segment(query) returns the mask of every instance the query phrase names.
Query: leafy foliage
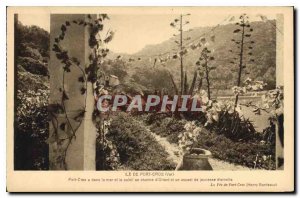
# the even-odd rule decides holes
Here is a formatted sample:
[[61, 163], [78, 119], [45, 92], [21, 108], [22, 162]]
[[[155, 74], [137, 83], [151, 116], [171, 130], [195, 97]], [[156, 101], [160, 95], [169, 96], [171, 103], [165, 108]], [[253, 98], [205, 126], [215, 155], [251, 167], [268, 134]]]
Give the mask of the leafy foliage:
[[[49, 44], [50, 36], [48, 32], [41, 28], [37, 26], [25, 26], [23, 25], [19, 22], [17, 26], [18, 31], [15, 32], [16, 36], [16, 48], [18, 56], [37, 58], [33, 56], [35, 56], [39, 56], [38, 53], [43, 57], [45, 57], [49, 58]], [[32, 54], [36, 54], [37, 55], [32, 56]]]
[[146, 123], [151, 125], [150, 126], [151, 131], [163, 137], [166, 137], [169, 142], [177, 144], [179, 139], [178, 136], [180, 133], [184, 131], [184, 125], [186, 122], [186, 120], [179, 119], [168, 117], [166, 116], [168, 115], [161, 115], [157, 114], [153, 113], [155, 114], [148, 114], [146, 117]]
[[15, 104], [14, 143], [14, 166], [15, 170], [48, 170], [49, 166], [48, 153], [48, 145], [46, 142], [49, 134], [48, 115], [49, 81], [47, 76], [48, 74], [47, 62], [49, 59], [49, 33], [42, 29], [36, 26], [24, 26], [19, 22], [15, 31], [16, 37], [16, 41], [15, 45], [16, 51], [16, 83], [16, 87], [15, 91], [16, 97]]
[[239, 106], [235, 107], [235, 104], [231, 101], [225, 101], [223, 102], [219, 101], [215, 101], [209, 100], [206, 92], [202, 91], [200, 94], [200, 97], [203, 103], [202, 107], [203, 113], [204, 111], [206, 117], [206, 121], [202, 122], [208, 129], [213, 130], [217, 133], [222, 134], [231, 139], [236, 141], [241, 139], [246, 140], [252, 139], [256, 137], [256, 132], [251, 121], [247, 119], [240, 115], [241, 113], [241, 107]]
[[109, 132], [109, 128], [111, 124], [111, 119], [107, 120], [103, 120], [103, 121], [102, 125], [97, 127], [98, 129], [98, 136], [96, 140], [96, 170], [114, 170], [120, 167], [120, 157], [115, 144], [114, 142], [110, 141], [108, 137], [107, 137]]
[[112, 122], [107, 136], [111, 141], [115, 143], [118, 152], [120, 157], [121, 166], [123, 169], [138, 170], [174, 170], [176, 165], [167, 160], [168, 155], [164, 150], [160, 144], [155, 140], [137, 120], [129, 116], [124, 113], [120, 113]]
[[127, 73], [128, 67], [124, 61], [116, 59], [117, 60], [108, 60], [103, 62], [102, 67], [103, 72], [108, 75], [113, 75], [117, 76], [121, 83], [125, 83], [124, 82], [128, 76], [128, 71]]
[[19, 64], [27, 71], [33, 74], [41, 75], [43, 76], [47, 76], [49, 75], [48, 71], [47, 64], [42, 62], [38, 59], [37, 58], [25, 57], [18, 57], [17, 62], [17, 64]]
[[193, 145], [200, 133], [202, 129], [202, 127], [197, 126], [194, 121], [190, 122], [187, 122], [184, 126], [185, 131], [179, 134], [178, 139], [179, 137], [179, 139], [178, 143], [180, 148], [182, 149], [182, 153], [185, 154], [185, 153], [189, 153], [192, 148]]
[[169, 93], [173, 93], [173, 86], [170, 80], [169, 79], [169, 74], [167, 70], [165, 69], [150, 69], [146, 68], [142, 70], [137, 70], [135, 74], [132, 75], [132, 79], [137, 83], [147, 88], [145, 91], [152, 93], [159, 90], [159, 91], [164, 90], [165, 90], [165, 94]]
[[15, 104], [16, 108], [15, 133], [14, 145], [15, 161], [15, 170], [48, 170], [48, 146], [46, 142], [48, 135], [48, 111], [47, 106], [48, 102], [49, 90], [44, 90], [40, 89], [34, 90], [23, 88], [17, 88], [17, 99]]
[[270, 169], [275, 170], [275, 145], [261, 141], [254, 140], [246, 141], [240, 140], [242, 141], [233, 141], [221, 134], [219, 135], [215, 133], [210, 132], [206, 129], [202, 129], [197, 140], [193, 146], [206, 149], [211, 151], [214, 157], [223, 160], [236, 164], [243, 165], [252, 168]]

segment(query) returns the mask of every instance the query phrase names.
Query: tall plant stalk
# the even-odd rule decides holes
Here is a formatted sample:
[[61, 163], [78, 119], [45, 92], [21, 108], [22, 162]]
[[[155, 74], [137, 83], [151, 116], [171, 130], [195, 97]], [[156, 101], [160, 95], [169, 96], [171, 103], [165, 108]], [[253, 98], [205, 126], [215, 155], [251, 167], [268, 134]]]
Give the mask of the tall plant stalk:
[[[240, 15], [240, 21], [235, 24], [236, 25], [240, 27], [236, 29], [232, 32], [235, 34], [240, 34], [240, 38], [236, 39], [238, 40], [232, 39], [232, 40], [237, 46], [238, 50], [239, 49], [237, 53], [238, 57], [238, 62], [236, 63], [233, 61], [230, 63], [237, 64], [238, 64], [237, 81], [236, 86], [240, 88], [241, 84], [243, 72], [246, 68], [245, 62], [246, 56], [246, 50], [248, 50], [248, 52], [247, 56], [251, 56], [252, 54], [251, 50], [253, 49], [251, 45], [255, 42], [253, 41], [246, 41], [246, 39], [251, 37], [250, 31], [251, 33], [253, 30], [248, 20], [249, 17], [245, 14]], [[235, 107], [237, 107], [239, 97], [239, 93], [237, 93], [235, 97]], [[254, 62], [254, 59], [250, 59], [251, 62]], [[234, 53], [233, 50], [228, 50], [233, 53]]]
[[[240, 87], [241, 81], [242, 72], [243, 66], [243, 60], [244, 44], [244, 37], [245, 31], [245, 27], [244, 25], [242, 26], [241, 41], [240, 49], [239, 60], [239, 70], [238, 75], [237, 86]], [[239, 96], [239, 94], [237, 94], [235, 100], [235, 107], [237, 107], [238, 100]], [[243, 17], [241, 24], [246, 24], [245, 23], [245, 20]]]
[[201, 52], [200, 58], [199, 59], [196, 63], [196, 64], [199, 68], [200, 77], [201, 77], [199, 85], [200, 87], [200, 83], [202, 87], [202, 79], [201, 75], [204, 75], [207, 85], [207, 89], [208, 99], [211, 99], [211, 86], [210, 75], [210, 71], [214, 70], [217, 68], [214, 66], [209, 65], [209, 61], [210, 62], [214, 60], [214, 58], [211, 54], [211, 52], [206, 46]]
[[[179, 18], [174, 19], [174, 23], [173, 21], [170, 25], [171, 26], [179, 31], [179, 41], [175, 40], [175, 43], [177, 43], [180, 51], [179, 53], [180, 63], [180, 93], [181, 95], [184, 94], [185, 85], [184, 84], [184, 67], [183, 56], [184, 56], [186, 52], [183, 42], [184, 44], [184, 40], [188, 40], [188, 38], [184, 39], [183, 32], [183, 26], [189, 24], [189, 21], [187, 21], [183, 22], [183, 18], [186, 16], [188, 16], [191, 14], [181, 14], [179, 17]], [[175, 34], [174, 36], [176, 36]]]

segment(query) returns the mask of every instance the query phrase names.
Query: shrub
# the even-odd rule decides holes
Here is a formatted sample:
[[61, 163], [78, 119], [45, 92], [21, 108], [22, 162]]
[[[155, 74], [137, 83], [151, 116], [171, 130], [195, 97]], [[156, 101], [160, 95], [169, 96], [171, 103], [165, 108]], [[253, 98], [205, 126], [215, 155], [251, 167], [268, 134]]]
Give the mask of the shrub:
[[18, 91], [17, 95], [16, 106], [15, 132], [14, 149], [14, 154], [15, 160], [14, 162], [16, 170], [48, 170], [48, 145], [46, 141], [49, 135], [48, 114], [47, 106], [48, 102], [49, 91], [40, 90], [34, 91], [29, 90], [25, 91]]
[[24, 69], [22, 66], [18, 65], [17, 82], [17, 91], [24, 92], [28, 92], [29, 90], [36, 93], [43, 92], [47, 92], [49, 89], [49, 80], [47, 77], [38, 75], [32, 74], [24, 70]]
[[256, 132], [252, 123], [250, 120], [240, 116], [238, 112], [234, 112], [231, 114], [227, 112], [229, 111], [221, 111], [219, 114], [219, 118], [218, 122], [214, 122], [212, 127], [207, 127], [214, 129], [215, 132], [219, 134], [223, 134], [228, 138], [232, 139], [233, 140], [241, 140], [239, 139], [246, 140], [250, 140], [254, 138], [256, 134]]
[[102, 139], [101, 141], [101, 138], [97, 138], [96, 141], [96, 170], [114, 170], [118, 168], [119, 164], [119, 155], [115, 149], [115, 145], [112, 144], [112, 142], [104, 140], [105, 142], [104, 144]]
[[275, 129], [275, 125], [271, 122], [270, 121], [270, 126], [269, 126], [264, 129], [262, 134], [261, 135], [261, 139], [264, 141], [273, 145], [275, 145], [276, 138]]
[[[179, 139], [178, 136], [183, 130], [184, 132], [184, 126], [187, 121], [184, 119], [179, 119], [172, 117], [166, 117], [166, 115], [164, 116], [159, 116], [159, 119], [156, 118], [156, 119], [150, 122], [151, 123], [152, 123], [150, 127], [151, 131], [163, 137], [166, 137], [169, 142], [177, 144]], [[154, 117], [154, 115], [151, 116]]]
[[209, 131], [203, 128], [200, 133], [196, 141], [195, 142], [194, 147], [198, 147], [206, 149], [211, 151], [214, 157], [223, 160], [233, 163], [253, 168], [256, 162], [256, 168], [275, 169], [275, 145], [268, 143], [255, 140], [246, 141], [240, 140], [242, 141], [234, 141], [228, 138], [223, 134], [217, 134]]
[[116, 145], [120, 158], [120, 163], [124, 166], [129, 169], [138, 170], [170, 170], [175, 169], [175, 164], [167, 160], [168, 155], [165, 151], [163, 147], [158, 143], [150, 133], [148, 133], [146, 128], [141, 125], [141, 123], [134, 118], [129, 116], [125, 113], [121, 113], [116, 117], [114, 118], [111, 124], [107, 137], [110, 140]]
[[146, 124], [150, 125], [156, 122], [160, 122], [163, 119], [167, 117], [169, 117], [169, 115], [168, 114], [158, 113], [150, 113], [146, 114], [144, 117], [143, 115], [143, 120], [144, 120]]
[[30, 57], [36, 60], [42, 60], [43, 58], [38, 49], [31, 47], [27, 44], [21, 43], [20, 46], [23, 49], [21, 50], [20, 50], [18, 55], [21, 57]]
[[43, 63], [39, 60], [29, 57], [20, 57], [17, 59], [17, 63], [21, 65], [25, 70], [33, 74], [41, 75], [46, 76], [50, 75], [49, 74], [48, 70], [47, 65], [46, 63]]

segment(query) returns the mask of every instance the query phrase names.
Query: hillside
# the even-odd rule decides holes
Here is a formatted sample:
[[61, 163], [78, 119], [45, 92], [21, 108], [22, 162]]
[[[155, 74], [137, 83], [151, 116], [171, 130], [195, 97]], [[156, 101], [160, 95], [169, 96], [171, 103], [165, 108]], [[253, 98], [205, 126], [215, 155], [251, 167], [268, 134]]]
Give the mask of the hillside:
[[[236, 24], [228, 24], [226, 25], [221, 25], [212, 31], [212, 27], [207, 27], [195, 28], [190, 31], [184, 32], [184, 38], [190, 37], [191, 39], [185, 43], [192, 43], [199, 42], [201, 35], [206, 33], [205, 37], [208, 42], [207, 46], [213, 53], [215, 61], [211, 62], [212, 66], [216, 66], [217, 70], [211, 74], [214, 79], [213, 86], [217, 89], [229, 89], [232, 85], [236, 83], [237, 64], [229, 63], [233, 61], [236, 56], [229, 52], [229, 50], [236, 50], [236, 45], [231, 40], [237, 37], [232, 33], [236, 28]], [[256, 42], [252, 45], [253, 49], [251, 50], [252, 56], [246, 56], [247, 74], [242, 76], [243, 80], [247, 77], [258, 80], [262, 80], [268, 83], [268, 89], [274, 88], [276, 83], [275, 79], [276, 57], [276, 31], [273, 25], [277, 22], [274, 20], [266, 22], [252, 22], [250, 26], [254, 29], [250, 40]], [[180, 76], [180, 64], [179, 59], [171, 59], [164, 64], [160, 64], [158, 60], [154, 66], [154, 58], [160, 59], [159, 58], [158, 54], [163, 54], [162, 59], [169, 55], [172, 57], [176, 49], [178, 49], [176, 42], [173, 42], [179, 38], [170, 38], [170, 39], [159, 44], [146, 46], [144, 49], [132, 55], [126, 55], [122, 54], [123, 58], [128, 64], [128, 73], [133, 74], [142, 70], [149, 69], [167, 69], [175, 76], [175, 80], [178, 81]], [[191, 81], [196, 62], [200, 55], [201, 49], [197, 49], [195, 50], [189, 50], [187, 54], [184, 57], [184, 66], [187, 71], [189, 81]], [[129, 57], [135, 60], [134, 61], [128, 62]], [[249, 62], [250, 59], [254, 59], [254, 62]], [[209, 38], [214, 37], [214, 42]], [[118, 56], [114, 53], [114, 57]]]
[[48, 169], [48, 145], [45, 141], [48, 137], [48, 132], [49, 128], [48, 121], [48, 113], [47, 109], [49, 94], [49, 74], [48, 70], [49, 52], [49, 33], [46, 31], [36, 26], [25, 26], [18, 22], [15, 33], [16, 39], [15, 46], [16, 50], [15, 59], [16, 83], [15, 118], [14, 145], [14, 154], [15, 158], [14, 163], [15, 170], [44, 170]]

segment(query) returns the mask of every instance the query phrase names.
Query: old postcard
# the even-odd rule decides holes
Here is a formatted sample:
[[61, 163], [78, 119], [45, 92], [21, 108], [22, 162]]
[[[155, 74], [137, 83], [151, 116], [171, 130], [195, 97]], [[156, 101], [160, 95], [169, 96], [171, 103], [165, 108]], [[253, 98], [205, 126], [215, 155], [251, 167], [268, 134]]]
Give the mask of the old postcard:
[[7, 14], [7, 156], [7, 191], [12, 192], [290, 192], [294, 191], [294, 82], [293, 7], [76, 7], [7, 7]]

